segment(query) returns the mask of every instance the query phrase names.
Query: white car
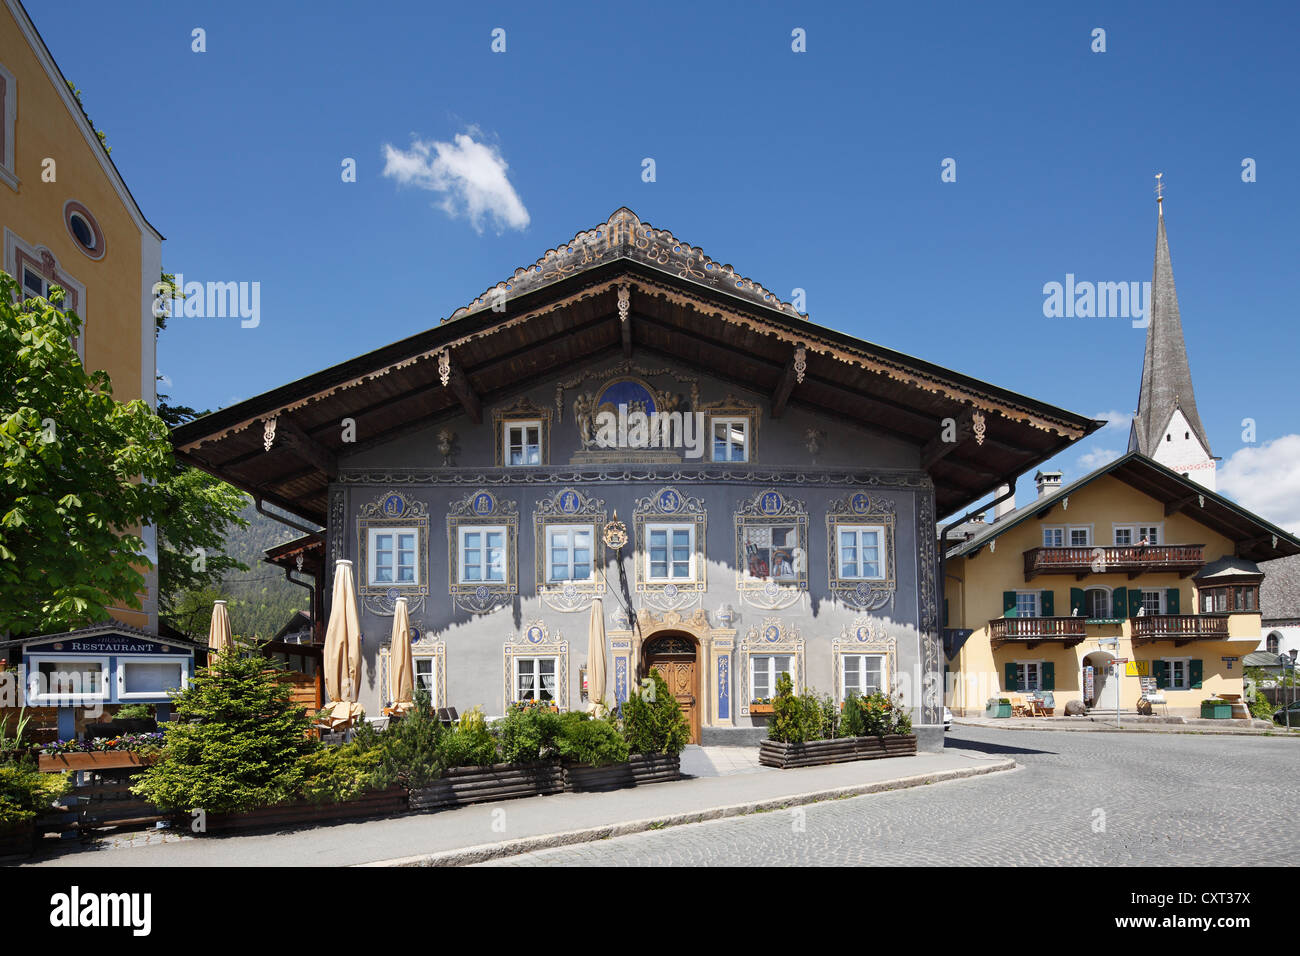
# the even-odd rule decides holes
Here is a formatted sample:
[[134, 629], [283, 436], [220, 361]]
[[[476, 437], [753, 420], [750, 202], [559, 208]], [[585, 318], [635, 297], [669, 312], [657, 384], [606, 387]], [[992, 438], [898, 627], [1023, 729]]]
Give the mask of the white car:
[[950, 730], [952, 726], [953, 716], [949, 707], [945, 706], [943, 710], [943, 723], [945, 731]]

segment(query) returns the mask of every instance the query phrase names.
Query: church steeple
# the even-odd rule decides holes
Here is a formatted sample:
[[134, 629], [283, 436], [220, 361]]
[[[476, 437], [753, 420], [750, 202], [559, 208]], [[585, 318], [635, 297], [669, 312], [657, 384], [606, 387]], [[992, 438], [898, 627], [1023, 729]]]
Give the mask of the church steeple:
[[1148, 307], [1148, 325], [1138, 407], [1132, 426], [1129, 447], [1182, 474], [1186, 474], [1212, 490], [1215, 486], [1215, 465], [1208, 440], [1197, 409], [1181, 323], [1163, 212], [1163, 186], [1157, 176], [1158, 223], [1152, 284]]

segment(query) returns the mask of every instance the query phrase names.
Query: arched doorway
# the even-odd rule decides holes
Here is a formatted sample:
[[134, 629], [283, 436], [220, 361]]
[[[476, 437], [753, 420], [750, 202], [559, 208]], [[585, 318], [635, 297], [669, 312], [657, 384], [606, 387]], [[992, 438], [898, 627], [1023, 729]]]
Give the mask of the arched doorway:
[[679, 703], [691, 729], [691, 743], [698, 744], [700, 739], [701, 705], [699, 689], [700, 667], [698, 642], [692, 635], [679, 631], [659, 631], [648, 636], [642, 646], [638, 678], [647, 677], [651, 668], [655, 668]]
[[1086, 691], [1086, 675], [1088, 666], [1093, 668], [1093, 690], [1092, 701], [1090, 705], [1092, 709], [1111, 712], [1116, 711], [1121, 680], [1119, 674], [1112, 674], [1112, 665], [1115, 659], [1114, 655], [1105, 651], [1092, 651], [1083, 658], [1084, 677], [1080, 685]]

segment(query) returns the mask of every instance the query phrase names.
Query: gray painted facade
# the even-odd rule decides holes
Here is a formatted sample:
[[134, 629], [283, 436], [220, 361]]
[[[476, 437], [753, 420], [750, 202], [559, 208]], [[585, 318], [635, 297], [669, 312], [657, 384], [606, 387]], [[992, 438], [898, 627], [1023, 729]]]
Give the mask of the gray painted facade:
[[[532, 384], [508, 401], [484, 407], [482, 425], [463, 417], [413, 427], [402, 438], [342, 456], [330, 493], [326, 574], [340, 557], [352, 560], [363, 634], [362, 705], [374, 716], [386, 702], [386, 659], [396, 595], [406, 594], [418, 659], [431, 658], [435, 704], [500, 715], [517, 693], [516, 658], [555, 657], [559, 668], [557, 694], [562, 709], [581, 709], [581, 670], [587, 662], [591, 600], [602, 598], [607, 632], [607, 699], [626, 699], [642, 641], [669, 632], [689, 637], [695, 646], [701, 731], [707, 742], [751, 740], [765, 718], [751, 714], [751, 661], [776, 653], [794, 659], [796, 685], [841, 697], [845, 654], [880, 655], [889, 688], [902, 691], [924, 744], [941, 744], [940, 719], [933, 485], [914, 446], [792, 405], [778, 421], [769, 418], [769, 396], [743, 391], [685, 366], [649, 359], [596, 362]], [[640, 397], [649, 407], [701, 411], [712, 419], [748, 420], [748, 461], [713, 462], [711, 440], [697, 460], [674, 450], [583, 446], [578, 412]], [[594, 580], [565, 587], [544, 581], [547, 523], [592, 526], [596, 540]], [[686, 580], [650, 581], [645, 551], [648, 524], [693, 528], [696, 559]], [[462, 528], [505, 530], [507, 564], [500, 583], [461, 582]], [[415, 581], [402, 587], [370, 582], [377, 563], [371, 532], [411, 528], [418, 540]], [[839, 527], [879, 529], [884, 564], [870, 582], [840, 574], [832, 536]], [[503, 430], [514, 419], [540, 424], [542, 465], [504, 465]], [[759, 552], [784, 574], [781, 583], [745, 575], [748, 544], [785, 546], [782, 556]], [[631, 540], [618, 553], [600, 543], [601, 531], [616, 511]], [[620, 582], [620, 555], [630, 610]]]

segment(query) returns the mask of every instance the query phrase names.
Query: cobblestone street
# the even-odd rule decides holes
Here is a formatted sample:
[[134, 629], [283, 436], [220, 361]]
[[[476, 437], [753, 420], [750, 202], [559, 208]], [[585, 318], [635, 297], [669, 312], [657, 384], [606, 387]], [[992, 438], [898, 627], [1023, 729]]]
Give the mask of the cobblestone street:
[[958, 726], [948, 734], [947, 747], [1012, 756], [1022, 766], [1014, 772], [820, 804], [711, 823], [697, 824], [505, 859], [487, 865], [868, 865], [891, 864], [966, 865], [1249, 865], [1293, 863], [1300, 848], [1300, 832], [1277, 824], [1300, 817], [1300, 792], [1294, 787], [1300, 765], [1300, 743], [1280, 738], [1022, 730], [1008, 731]]

